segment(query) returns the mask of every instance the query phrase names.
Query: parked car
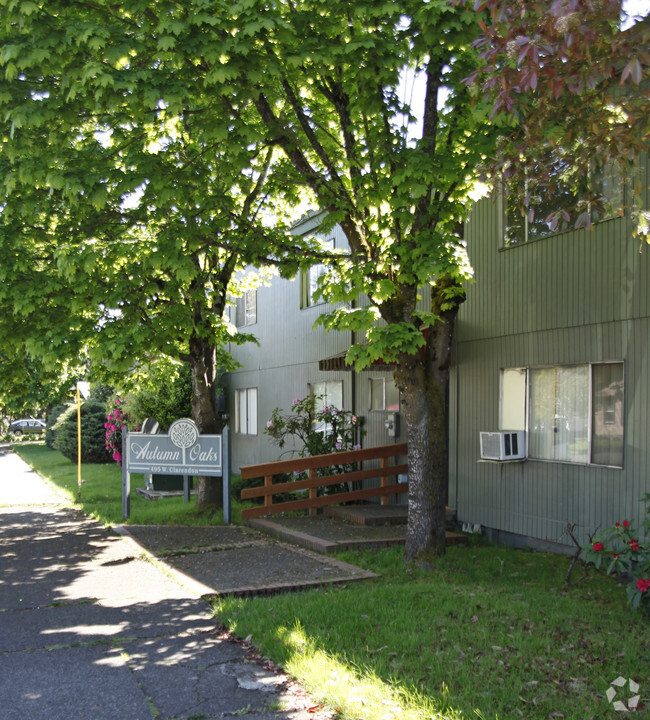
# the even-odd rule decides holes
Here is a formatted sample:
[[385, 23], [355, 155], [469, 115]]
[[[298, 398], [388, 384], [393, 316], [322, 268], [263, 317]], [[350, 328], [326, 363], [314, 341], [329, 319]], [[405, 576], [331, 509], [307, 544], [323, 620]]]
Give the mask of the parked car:
[[32, 418], [27, 419], [21, 419], [14, 421], [10, 424], [10, 432], [18, 435], [23, 434], [41, 434], [45, 432], [46, 424], [44, 421]]

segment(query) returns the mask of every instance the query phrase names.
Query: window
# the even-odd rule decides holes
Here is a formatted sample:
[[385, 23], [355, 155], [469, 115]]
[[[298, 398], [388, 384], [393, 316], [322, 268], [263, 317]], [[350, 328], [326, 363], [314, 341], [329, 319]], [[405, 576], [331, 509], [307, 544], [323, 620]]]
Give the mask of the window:
[[[504, 190], [501, 195], [503, 228], [502, 235], [503, 247], [510, 247], [543, 238], [556, 232], [546, 220], [550, 214], [564, 207], [569, 208], [576, 203], [576, 192], [563, 177], [567, 164], [558, 162], [551, 180], [555, 185], [554, 193], [547, 190], [536, 193], [534, 183], [526, 183], [522, 189], [524, 195], [528, 196], [530, 212], [523, 215], [518, 193], [514, 193]], [[611, 167], [605, 170], [596, 184], [598, 194], [607, 198], [610, 209], [603, 213], [591, 212], [592, 222], [606, 220], [616, 216], [615, 208], [623, 207], [624, 201], [624, 181], [618, 168]]]
[[257, 323], [257, 290], [253, 289], [244, 292], [242, 296], [236, 299], [235, 326], [240, 327], [251, 325]]
[[372, 378], [369, 380], [370, 386], [370, 411], [380, 411], [399, 412], [399, 392], [395, 384], [394, 379], [390, 378]]
[[[308, 387], [308, 392], [316, 396], [315, 409], [317, 413], [325, 407], [334, 407], [338, 409], [343, 409], [343, 385], [342, 381], [327, 381], [323, 382], [312, 383]], [[324, 422], [319, 424], [315, 424], [314, 430], [327, 433], [332, 429]]]
[[235, 390], [235, 432], [246, 435], [257, 435], [257, 388], [246, 388]]
[[623, 362], [538, 368], [506, 368], [501, 374], [500, 428], [504, 430], [528, 429], [528, 456], [534, 459], [623, 467], [624, 418], [623, 413]]
[[[301, 286], [301, 308], [309, 307], [320, 303], [321, 300], [315, 301], [313, 296], [318, 286], [319, 278], [326, 274], [327, 270], [327, 266], [321, 263], [312, 266], [302, 271], [300, 276]], [[334, 238], [327, 240], [321, 242], [325, 251], [334, 249]]]
[[526, 383], [527, 373], [525, 368], [509, 368], [503, 370], [501, 374], [501, 385], [500, 394], [501, 400], [500, 407], [499, 428], [503, 430], [525, 430], [527, 405], [526, 400]]

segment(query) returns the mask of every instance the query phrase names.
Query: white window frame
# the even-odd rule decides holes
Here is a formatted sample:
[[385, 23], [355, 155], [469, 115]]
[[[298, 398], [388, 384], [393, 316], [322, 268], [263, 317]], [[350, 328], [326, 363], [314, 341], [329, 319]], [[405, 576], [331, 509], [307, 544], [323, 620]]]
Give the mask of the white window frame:
[[[326, 381], [319, 381], [308, 384], [308, 394], [317, 396], [317, 401], [315, 407], [316, 413], [324, 407], [333, 406], [340, 410], [344, 409], [343, 408], [344, 389], [342, 380], [330, 380]], [[327, 433], [331, 432], [331, 427], [326, 423], [314, 423], [314, 430]], [[338, 394], [338, 386], [340, 386], [341, 407], [332, 403], [330, 397], [334, 394]], [[328, 391], [328, 386], [337, 385], [337, 392]], [[324, 386], [323, 391], [319, 390], [319, 386]], [[321, 408], [320, 401], [321, 397], [323, 398]]]
[[[302, 271], [300, 275], [301, 309], [311, 307], [325, 303], [324, 299], [314, 300], [313, 295], [318, 285], [318, 279], [327, 273], [327, 266], [323, 263], [317, 263]], [[321, 239], [323, 250], [333, 250], [335, 247], [335, 239], [332, 237], [325, 240]]]
[[[392, 381], [396, 389], [393, 378], [388, 378], [384, 376], [382, 377], [369, 377], [368, 382], [369, 392], [368, 396], [369, 400], [369, 412], [400, 412], [400, 404], [399, 391], [397, 391], [398, 397], [397, 408], [387, 409], [386, 390], [386, 381]], [[381, 400], [381, 407], [373, 407], [373, 383], [381, 383], [381, 391], [382, 395]]]
[[[625, 388], [626, 380], [625, 363], [621, 359], [612, 361], [570, 364], [559, 364], [544, 366], [516, 367], [503, 367], [500, 372], [499, 405], [499, 430], [525, 430], [527, 439], [527, 454], [530, 459], [542, 462], [565, 463], [576, 465], [622, 469], [624, 464], [625, 442]], [[575, 367], [588, 367], [588, 390], [589, 394], [587, 406], [586, 428], [587, 440], [587, 461], [575, 461], [564, 459], [535, 458], [530, 456], [530, 426], [532, 409], [531, 402], [531, 372], [537, 370]], [[593, 438], [594, 434], [593, 419], [593, 375], [594, 367], [599, 367], [604, 365], [620, 365], [622, 369], [623, 395], [622, 423], [623, 439], [623, 457], [620, 465], [610, 465], [593, 462]], [[524, 374], [525, 390], [524, 396], [525, 402], [525, 427], [504, 427], [504, 373], [509, 371], [517, 371]]]
[[236, 298], [235, 313], [235, 323], [236, 327], [246, 327], [257, 323], [257, 289], [245, 290], [240, 297]]
[[250, 387], [248, 388], [240, 388], [235, 390], [235, 432], [242, 435], [255, 436], [258, 434], [258, 387]]

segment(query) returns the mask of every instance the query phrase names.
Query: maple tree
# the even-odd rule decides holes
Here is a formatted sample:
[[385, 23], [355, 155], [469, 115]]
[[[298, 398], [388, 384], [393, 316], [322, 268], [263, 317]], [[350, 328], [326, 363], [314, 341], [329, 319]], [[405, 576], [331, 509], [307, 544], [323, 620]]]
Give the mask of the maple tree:
[[[322, 276], [319, 294], [335, 308], [322, 314], [318, 323], [329, 329], [355, 332], [359, 338], [347, 355], [357, 371], [379, 360], [394, 364], [408, 444], [409, 500], [406, 559], [420, 561], [445, 551], [445, 505], [448, 477], [448, 382], [453, 325], [470, 272], [463, 239], [463, 224], [471, 204], [470, 196], [479, 162], [492, 152], [498, 128], [488, 120], [488, 107], [474, 100], [463, 79], [477, 66], [477, 53], [471, 45], [480, 32], [474, 12], [440, 0], [389, 2], [265, 2], [253, 0], [236, 4], [236, 12], [221, 19], [219, 49], [236, 107], [254, 107], [265, 126], [269, 141], [281, 148], [291, 164], [286, 180], [306, 186], [320, 209], [327, 211], [324, 232], [336, 222], [343, 228], [351, 251]], [[399, 90], [402, 73], [422, 78], [425, 92], [421, 129], [416, 129], [415, 109]]]
[[[75, 357], [87, 347], [95, 366], [116, 377], [144, 358], [159, 353], [186, 361], [192, 369], [192, 413], [201, 433], [220, 432], [221, 419], [217, 409], [217, 373], [233, 366], [225, 344], [247, 341], [248, 336], [233, 329], [225, 313], [230, 296], [242, 291], [237, 272], [248, 264], [279, 263], [294, 271], [307, 246], [290, 240], [281, 218], [269, 221], [272, 210], [292, 200], [292, 189], [274, 185], [272, 153], [252, 127], [231, 125], [231, 113], [221, 96], [210, 92], [210, 69], [200, 63], [196, 43], [202, 28], [211, 26], [211, 17], [197, 12], [202, 3], [171, 11], [166, 3], [126, 2], [119, 9], [109, 3], [83, 5], [58, 2], [40, 3], [5, 4], [0, 17], [2, 38], [0, 96], [2, 123], [0, 242], [0, 304], [5, 312], [0, 334], [4, 347], [25, 351], [49, 362]], [[210, 477], [198, 482], [198, 505], [221, 504], [221, 484]]]

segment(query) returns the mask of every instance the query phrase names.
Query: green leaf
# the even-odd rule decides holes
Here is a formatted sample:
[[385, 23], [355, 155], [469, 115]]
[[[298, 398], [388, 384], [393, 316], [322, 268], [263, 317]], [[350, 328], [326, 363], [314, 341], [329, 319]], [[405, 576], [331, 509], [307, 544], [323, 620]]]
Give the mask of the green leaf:
[[176, 44], [176, 38], [170, 35], [160, 37], [158, 40], [157, 47], [158, 51], [168, 51], [174, 48]]

